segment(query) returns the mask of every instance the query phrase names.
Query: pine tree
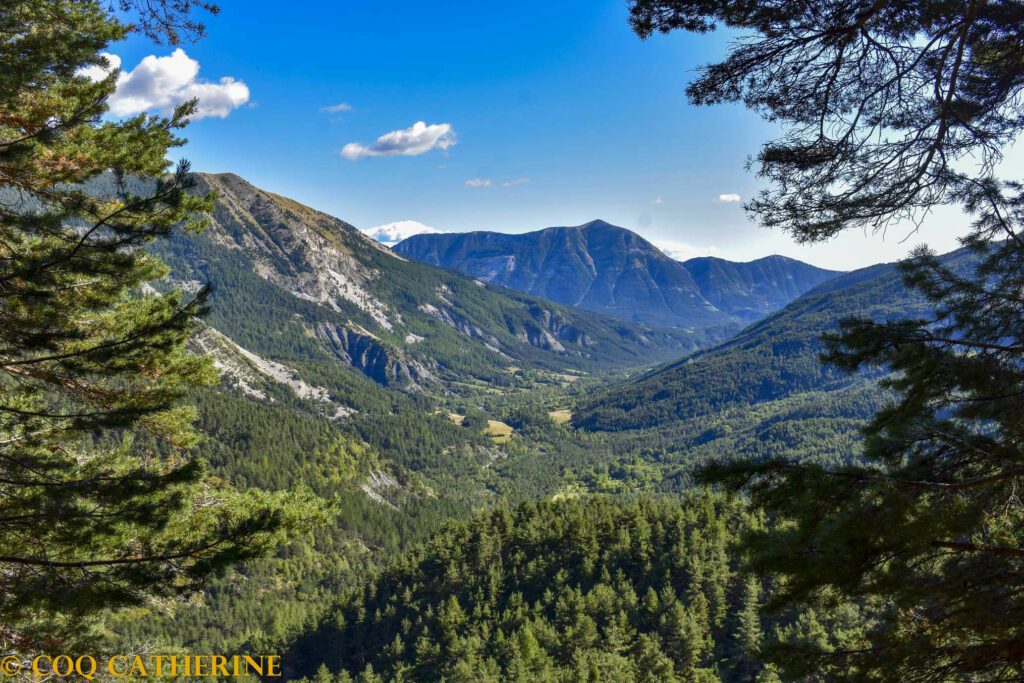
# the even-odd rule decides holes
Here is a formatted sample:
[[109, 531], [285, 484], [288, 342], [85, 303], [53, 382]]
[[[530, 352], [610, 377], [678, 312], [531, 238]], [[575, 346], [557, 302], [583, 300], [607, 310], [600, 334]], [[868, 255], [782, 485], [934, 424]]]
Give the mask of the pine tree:
[[312, 683], [333, 683], [334, 678], [325, 664], [321, 663], [312, 680]]
[[168, 117], [140, 116], [118, 122], [102, 119], [117, 74], [95, 81], [83, 71], [109, 68], [101, 50], [129, 32], [96, 0], [43, 0], [6, 3], [0, 13], [0, 358], [0, 609], [3, 637], [20, 648], [34, 648], [41, 637], [60, 638], [68, 645], [85, 632], [84, 621], [102, 609], [191, 591], [218, 568], [268, 550], [295, 518], [268, 495], [238, 496], [210, 484], [200, 463], [184, 455], [194, 440], [194, 410], [179, 401], [189, 390], [216, 380], [209, 361], [186, 352], [185, 343], [203, 309], [204, 293], [188, 301], [177, 291], [160, 294], [143, 288], [168, 270], [143, 247], [177, 229], [194, 232], [203, 224], [195, 216], [210, 207], [208, 199], [192, 195], [187, 163], [168, 174], [166, 151], [182, 142], [176, 135], [196, 106], [188, 102]]
[[361, 672], [357, 678], [357, 683], [384, 683], [382, 678], [374, 672], [372, 665], [367, 665], [365, 669]]
[[776, 606], [814, 605], [827, 612], [847, 603], [869, 609], [870, 643], [838, 648], [819, 631], [788, 658], [791, 665], [839, 672], [848, 680], [1019, 680], [1024, 674], [1024, 517], [1019, 499], [1024, 469], [1024, 185], [994, 176], [1004, 150], [1024, 129], [1019, 105], [1024, 88], [1024, 3], [957, 0], [822, 2], [633, 0], [632, 23], [641, 36], [680, 29], [703, 32], [724, 24], [745, 36], [724, 61], [705, 68], [687, 92], [694, 103], [741, 102], [787, 128], [783, 138], [766, 144], [756, 162], [770, 186], [747, 206], [761, 222], [809, 242], [827, 239], [849, 228], [883, 229], [897, 220], [923, 221], [934, 206], [959, 205], [975, 218], [963, 240], [967, 252], [945, 263], [922, 247], [903, 266], [906, 283], [934, 304], [935, 315], [909, 320], [850, 320], [830, 339], [825, 360], [851, 372], [870, 367], [891, 373], [884, 383], [894, 398], [867, 427], [862, 463], [828, 467], [778, 457], [711, 468], [702, 478], [748, 489], [754, 502], [784, 522], [747, 540], [755, 569], [784, 575]]
[[748, 577], [745, 585], [735, 630], [735, 640], [740, 654], [739, 659], [745, 671], [749, 673], [756, 673], [759, 667], [763, 634], [760, 610], [761, 587], [760, 582], [756, 577]]
[[665, 655], [656, 638], [646, 634], [641, 634], [638, 640], [637, 651], [634, 659], [636, 680], [643, 683], [658, 683], [678, 680], [676, 674], [674, 665], [671, 659]]

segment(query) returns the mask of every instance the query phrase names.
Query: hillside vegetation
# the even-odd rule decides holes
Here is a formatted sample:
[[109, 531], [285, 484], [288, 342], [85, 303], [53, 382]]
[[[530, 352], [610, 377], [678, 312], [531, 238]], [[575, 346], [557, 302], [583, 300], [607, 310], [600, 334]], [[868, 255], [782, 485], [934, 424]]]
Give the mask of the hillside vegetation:
[[[530, 504], [514, 509], [503, 508], [446, 528], [421, 547], [390, 564], [362, 587], [342, 596], [328, 621], [315, 633], [300, 640], [288, 660], [316, 681], [632, 681], [665, 682], [722, 681], [775, 680], [758, 662], [758, 653], [768, 640], [801, 637], [803, 629], [823, 629], [814, 614], [787, 615], [775, 623], [763, 622], [757, 611], [764, 598], [762, 584], [736, 573], [733, 544], [740, 526], [755, 523], [737, 506], [717, 497], [699, 496], [682, 501], [647, 500], [625, 503], [601, 497]], [[856, 629], [835, 621], [836, 636], [813, 635], [837, 646], [856, 642]], [[856, 612], [844, 616], [855, 625]]]

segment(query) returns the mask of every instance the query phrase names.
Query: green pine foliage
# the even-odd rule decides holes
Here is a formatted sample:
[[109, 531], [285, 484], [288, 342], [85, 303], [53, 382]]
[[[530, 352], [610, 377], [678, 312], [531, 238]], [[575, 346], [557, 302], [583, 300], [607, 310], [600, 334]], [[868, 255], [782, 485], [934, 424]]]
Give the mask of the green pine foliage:
[[[1015, 238], [992, 245], [979, 238], [971, 246], [982, 259], [977, 271], [964, 277], [925, 250], [902, 267], [909, 286], [918, 287], [938, 308], [935, 316], [883, 324], [869, 320], [852, 320], [828, 340], [832, 361], [851, 370], [866, 365], [893, 369], [885, 382], [893, 396], [867, 426], [862, 462], [826, 467], [814, 462], [796, 465], [782, 456], [761, 463], [735, 462], [712, 467], [701, 478], [749, 488], [757, 505], [793, 522], [785, 532], [752, 533], [753, 567], [785, 577], [786, 587], [779, 604], [833, 605], [837, 599], [872, 607], [871, 656], [855, 650], [842, 656], [867, 681], [876, 676], [900, 676], [912, 680], [939, 680], [962, 677], [1011, 680], [1022, 676], [1024, 657], [1016, 647], [1020, 635], [1017, 594], [1021, 530], [1014, 498], [1020, 458], [1020, 365], [1018, 281], [1021, 250]], [[777, 658], [795, 671], [807, 671], [838, 658], [811, 642], [796, 653], [783, 651]], [[868, 532], [865, 519], [875, 520], [880, 533]]]
[[300, 640], [288, 659], [313, 678], [379, 676], [384, 680], [538, 681], [752, 681], [762, 669], [757, 657], [765, 637], [758, 610], [762, 588], [759, 581], [737, 574], [733, 544], [740, 527], [756, 522], [735, 503], [707, 495], [678, 500], [641, 499], [631, 503], [602, 497], [527, 504], [515, 509], [502, 507], [464, 524], [447, 526], [427, 543], [393, 562], [358, 589], [346, 592], [318, 631]]
[[[851, 228], [881, 230], [910, 219], [926, 226], [933, 207], [956, 205], [974, 218], [961, 242], [974, 261], [964, 270], [920, 246], [900, 269], [905, 286], [928, 302], [925, 312], [898, 318], [856, 315], [827, 335], [825, 361], [842, 370], [888, 372], [881, 385], [890, 393], [866, 429], [861, 460], [835, 464], [794, 460], [784, 453], [709, 467], [701, 479], [747, 490], [757, 506], [779, 520], [778, 526], [750, 534], [751, 567], [778, 576], [784, 585], [775, 605], [810, 605], [799, 627], [803, 641], [775, 658], [789, 675], [824, 675], [872, 681], [1020, 680], [1024, 674], [1022, 515], [1018, 495], [1022, 473], [1022, 318], [1024, 195], [1020, 179], [995, 175], [1018, 170], [999, 162], [1024, 129], [1020, 111], [1024, 15], [1020, 3], [929, 0], [913, 3], [849, 3], [705, 2], [701, 0], [635, 0], [630, 3], [632, 26], [641, 37], [680, 29], [702, 33], [724, 25], [740, 35], [724, 60], [704, 67], [686, 92], [694, 104], [741, 103], [782, 126], [782, 136], [764, 145], [753, 163], [768, 184], [747, 207], [763, 226], [785, 230], [804, 243], [825, 240]], [[869, 644], [835, 651], [822, 641], [816, 609], [838, 613], [854, 605], [868, 613]]]
[[[0, 540], [0, 601], [5, 639], [18, 650], [31, 651], [44, 639], [58, 639], [69, 647], [89, 635], [89, 622], [100, 610], [189, 593], [226, 565], [267, 552], [300, 522], [305, 498], [296, 494], [286, 506], [278, 496], [257, 491], [239, 495], [209, 479], [201, 462], [186, 455], [197, 436], [191, 426], [196, 410], [180, 401], [191, 391], [216, 380], [210, 361], [185, 350], [204, 305], [204, 291], [190, 298], [177, 291], [145, 295], [143, 285], [168, 274], [167, 267], [143, 248], [175, 231], [196, 232], [203, 224], [194, 217], [211, 207], [208, 199], [195, 193], [187, 163], [170, 172], [166, 153], [183, 142], [176, 136], [196, 106], [187, 102], [168, 117], [140, 116], [117, 122], [102, 119], [116, 76], [94, 82], [82, 74], [82, 68], [109, 66], [101, 51], [130, 32], [99, 2], [72, 0], [6, 3], [0, 14], [0, 161], [5, 191], [0, 213]], [[88, 183], [103, 173], [113, 180], [109, 193], [88, 192]], [[146, 192], [136, 192], [127, 177], [154, 177]]]

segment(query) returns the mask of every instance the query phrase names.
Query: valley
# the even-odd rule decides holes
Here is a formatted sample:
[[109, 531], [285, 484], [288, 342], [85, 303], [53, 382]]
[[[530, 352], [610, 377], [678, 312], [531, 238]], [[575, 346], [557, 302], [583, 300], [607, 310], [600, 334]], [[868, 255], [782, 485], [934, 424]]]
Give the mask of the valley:
[[1024, 5], [1020, 2], [808, 3], [629, 0], [458, 4], [215, 2], [211, 0], [16, 0], [0, 7], [0, 662], [10, 683], [157, 678], [320, 683], [965, 683], [1024, 680], [1024, 192], [1012, 146], [1024, 126]]
[[280, 491], [309, 489], [329, 506], [332, 522], [270, 557], [231, 569], [194, 603], [121, 615], [115, 628], [123, 642], [167, 642], [195, 649], [246, 651], [293, 648], [289, 675], [313, 675], [321, 662], [307, 652], [325, 647], [320, 638], [350, 638], [316, 631], [348, 591], [361, 589], [364, 575], [428, 539], [448, 522], [543, 499], [567, 505], [594, 497], [689, 497], [694, 467], [718, 458], [786, 454], [821, 462], [840, 462], [855, 456], [860, 428], [883, 399], [871, 377], [851, 378], [818, 365], [819, 337], [847, 314], [907, 315], [924, 310], [921, 302], [905, 292], [891, 265], [776, 289], [763, 301], [784, 302], [780, 309], [727, 338], [752, 307], [751, 290], [767, 291], [778, 278], [757, 279], [758, 266], [703, 261], [690, 265], [709, 298], [743, 300], [728, 318], [708, 319], [709, 327], [660, 328], [610, 317], [412, 261], [373, 242], [346, 223], [226, 175], [200, 175], [200, 189], [219, 195], [210, 226], [201, 236], [178, 236], [156, 248], [172, 269], [171, 285], [212, 284], [205, 330], [191, 341], [196, 350], [213, 357], [221, 371], [221, 387], [196, 393], [203, 442], [195, 451], [234, 487]]

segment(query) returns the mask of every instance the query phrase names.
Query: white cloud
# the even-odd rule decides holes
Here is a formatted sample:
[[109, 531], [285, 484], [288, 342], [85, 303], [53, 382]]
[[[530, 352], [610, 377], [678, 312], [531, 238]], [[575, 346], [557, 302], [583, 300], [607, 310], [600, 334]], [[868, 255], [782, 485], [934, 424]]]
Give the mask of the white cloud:
[[[491, 188], [495, 186], [494, 182], [490, 179], [480, 178], [475, 178], [464, 181], [465, 186], [472, 188]], [[499, 183], [501, 188], [510, 188], [520, 186], [531, 182], [529, 178], [524, 177]]]
[[653, 204], [658, 205], [665, 203], [663, 197], [659, 196], [653, 200]]
[[684, 261], [692, 258], [704, 256], [712, 256], [718, 253], [718, 248], [713, 246], [707, 247], [697, 247], [684, 242], [669, 240], [652, 240], [652, 243], [660, 249], [667, 256], [678, 261]]
[[[246, 84], [231, 77], [223, 77], [216, 83], [198, 79], [200, 64], [179, 48], [167, 57], [147, 56], [132, 70], [118, 73], [116, 89], [108, 101], [110, 113], [114, 116], [127, 116], [149, 111], [156, 111], [165, 115], [171, 114], [175, 107], [191, 99], [198, 99], [197, 111], [190, 117], [195, 120], [207, 117], [225, 118], [233, 110], [249, 102], [250, 93]], [[80, 74], [92, 80], [99, 80], [108, 76], [111, 70], [121, 67], [121, 58], [105, 53], [111, 69], [95, 65], [79, 70]]]
[[409, 128], [390, 132], [378, 137], [376, 141], [368, 146], [353, 142], [345, 145], [340, 153], [343, 157], [355, 161], [369, 157], [414, 156], [423, 154], [435, 149], [447, 150], [457, 143], [456, 133], [449, 123], [427, 125], [424, 121], [419, 121]]
[[326, 106], [321, 108], [320, 111], [333, 114], [348, 112], [353, 111], [353, 107], [350, 104], [342, 102], [334, 105]]
[[408, 220], [403, 220], [361, 230], [363, 233], [371, 238], [388, 246], [392, 246], [413, 235], [420, 234], [438, 234], [440, 231], [416, 221]]
[[77, 74], [87, 78], [91, 81], [95, 82], [103, 80], [108, 77], [110, 73], [120, 68], [121, 64], [121, 60], [119, 56], [109, 53], [104, 52], [99, 54], [106, 59], [109, 66], [105, 67], [98, 65], [92, 65], [79, 69]]
[[722, 203], [737, 203], [741, 201], [740, 195], [735, 193], [724, 193], [719, 195], [716, 201]]

